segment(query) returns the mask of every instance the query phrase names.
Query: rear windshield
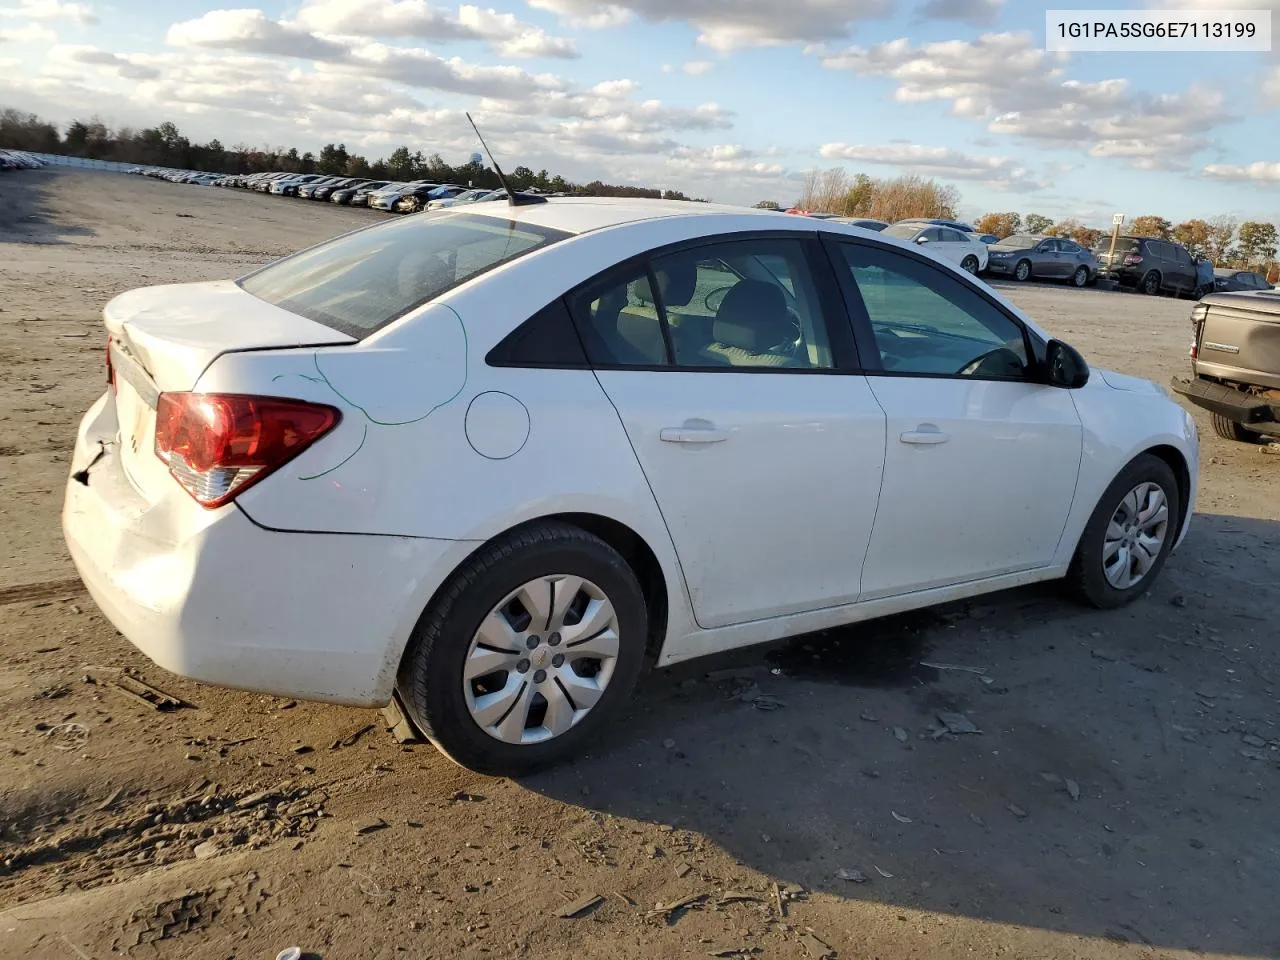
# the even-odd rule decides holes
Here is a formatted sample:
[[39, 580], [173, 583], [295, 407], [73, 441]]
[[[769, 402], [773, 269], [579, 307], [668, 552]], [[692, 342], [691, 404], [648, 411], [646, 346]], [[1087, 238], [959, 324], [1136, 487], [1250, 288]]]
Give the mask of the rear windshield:
[[[1115, 251], [1125, 253], [1132, 252], [1138, 249], [1139, 243], [1138, 239], [1119, 237], [1115, 241]], [[1094, 252], [1105, 253], [1111, 249], [1111, 237], [1106, 237], [1097, 242], [1094, 247]]]
[[398, 221], [345, 235], [269, 265], [238, 282], [245, 291], [269, 303], [361, 339], [470, 278], [571, 235], [564, 232], [492, 217], [465, 213], [443, 212], [412, 215]]

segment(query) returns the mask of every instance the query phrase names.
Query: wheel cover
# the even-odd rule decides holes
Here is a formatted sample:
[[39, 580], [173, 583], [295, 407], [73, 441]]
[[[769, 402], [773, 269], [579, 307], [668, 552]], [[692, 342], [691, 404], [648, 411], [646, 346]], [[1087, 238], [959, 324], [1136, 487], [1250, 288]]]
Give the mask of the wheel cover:
[[1154, 482], [1144, 482], [1137, 485], [1121, 500], [1107, 526], [1102, 551], [1103, 572], [1109, 584], [1119, 590], [1129, 589], [1144, 580], [1160, 555], [1169, 531], [1169, 514], [1168, 499], [1162, 487]]
[[516, 745], [543, 742], [560, 735], [582, 720], [599, 701], [613, 675], [619, 652], [619, 634], [616, 610], [602, 589], [587, 579], [567, 574], [551, 574], [526, 583], [511, 592], [483, 619], [470, 644], [463, 668], [462, 686], [466, 705], [475, 723], [494, 739]]
[[978, 271], [978, 261], [976, 257], [970, 256], [964, 259], [961, 264], [962, 269], [975, 275]]
[[1076, 286], [1084, 286], [1088, 278], [1087, 269], [1082, 267], [1077, 269], [1074, 276], [1074, 282]]
[[1030, 267], [1025, 261], [1020, 263], [1019, 263], [1015, 269], [1015, 276], [1020, 280], [1025, 280], [1030, 274]]

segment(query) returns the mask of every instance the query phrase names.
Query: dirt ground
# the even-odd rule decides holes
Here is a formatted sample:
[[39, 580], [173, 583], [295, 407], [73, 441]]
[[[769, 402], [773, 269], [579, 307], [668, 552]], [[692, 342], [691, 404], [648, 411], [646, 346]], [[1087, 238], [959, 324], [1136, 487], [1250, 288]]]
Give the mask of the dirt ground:
[[[103, 387], [101, 308], [112, 295], [141, 284], [222, 278], [379, 216], [365, 211], [113, 174], [36, 171], [0, 174], [0, 958], [269, 958], [292, 944], [318, 958], [571, 957], [1108, 958], [1280, 956], [1280, 837], [1274, 809], [1280, 771], [1278, 623], [1280, 619], [1280, 458], [1205, 434], [1201, 493], [1191, 534], [1147, 597], [1121, 612], [1085, 611], [1038, 587], [650, 674], [628, 717], [581, 762], [520, 782], [478, 778], [425, 747], [397, 745], [376, 712], [290, 702], [187, 683], [152, 666], [113, 630], [79, 589], [57, 523], [74, 424]], [[1163, 381], [1186, 366], [1189, 302], [1034, 284], [1004, 286], [1014, 299], [1098, 364]], [[965, 712], [981, 733], [933, 736], [938, 711]], [[157, 710], [138, 678], [185, 704]]]

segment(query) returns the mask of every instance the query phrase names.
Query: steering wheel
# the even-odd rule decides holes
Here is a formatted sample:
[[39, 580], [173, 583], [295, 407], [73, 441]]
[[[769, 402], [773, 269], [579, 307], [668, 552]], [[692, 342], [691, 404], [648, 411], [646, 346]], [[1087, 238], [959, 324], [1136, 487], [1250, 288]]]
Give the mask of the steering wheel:
[[[711, 290], [704, 298], [704, 307], [713, 314], [717, 313], [720, 305], [728, 291], [732, 289], [734, 285], [727, 285]], [[719, 297], [713, 306], [712, 297]]]
[[975, 374], [986, 361], [1002, 356], [1006, 357], [1006, 362], [1012, 361], [1013, 365], [1019, 368], [1023, 367], [1023, 361], [1015, 352], [1006, 347], [1002, 346], [985, 353], [967, 363], [957, 371], [956, 375], [970, 376]]

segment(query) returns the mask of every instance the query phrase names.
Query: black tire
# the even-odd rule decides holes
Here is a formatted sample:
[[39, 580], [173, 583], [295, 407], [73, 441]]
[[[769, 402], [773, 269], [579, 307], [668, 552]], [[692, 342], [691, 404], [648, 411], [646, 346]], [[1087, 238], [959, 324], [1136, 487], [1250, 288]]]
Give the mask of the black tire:
[[1032, 270], [1030, 261], [1026, 260], [1020, 260], [1015, 266], [1013, 274], [1014, 279], [1020, 281], [1026, 281], [1030, 279]]
[[1214, 431], [1219, 437], [1227, 440], [1248, 443], [1261, 443], [1262, 435], [1248, 429], [1242, 425], [1219, 414], [1214, 413], [1210, 415]]
[[1140, 288], [1144, 294], [1153, 296], [1160, 294], [1161, 276], [1158, 271], [1150, 271], [1143, 276], [1140, 284]]
[[[1100, 609], [1112, 609], [1128, 604], [1147, 591], [1158, 577], [1179, 534], [1181, 512], [1180, 493], [1174, 473], [1165, 461], [1151, 454], [1142, 454], [1130, 462], [1111, 483], [1101, 497], [1083, 532], [1066, 578], [1068, 587], [1083, 602]], [[1137, 584], [1122, 590], [1112, 586], [1107, 580], [1100, 560], [1107, 527], [1122, 499], [1136, 486], [1144, 481], [1158, 484], [1165, 493], [1170, 515], [1165, 539], [1160, 552], [1149, 571]]]
[[1089, 272], [1088, 268], [1084, 266], [1079, 266], [1073, 274], [1071, 280], [1072, 284], [1078, 288], [1082, 288], [1089, 284]]
[[961, 268], [970, 274], [976, 276], [979, 271], [979, 261], [977, 257], [973, 255], [969, 255], [964, 258], [960, 264]]
[[[398, 672], [397, 688], [413, 720], [443, 753], [462, 766], [483, 774], [517, 776], [553, 765], [600, 741], [601, 732], [630, 697], [644, 662], [648, 622], [644, 595], [634, 572], [621, 555], [600, 538], [569, 524], [549, 521], [518, 530], [483, 547], [459, 568], [419, 619]], [[578, 722], [556, 738], [532, 744], [510, 744], [490, 736], [471, 717], [463, 691], [463, 666], [472, 639], [482, 620], [510, 591], [531, 580], [555, 572], [583, 576], [600, 587], [612, 603], [618, 618], [620, 645], [614, 673], [598, 703]]]

